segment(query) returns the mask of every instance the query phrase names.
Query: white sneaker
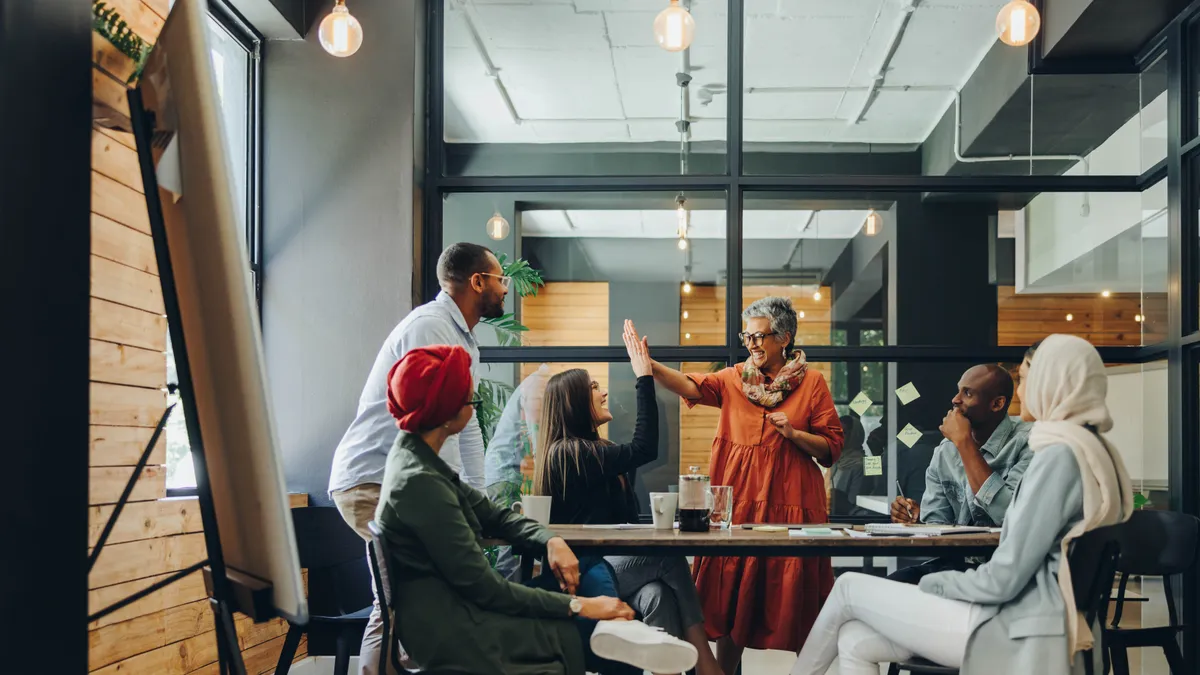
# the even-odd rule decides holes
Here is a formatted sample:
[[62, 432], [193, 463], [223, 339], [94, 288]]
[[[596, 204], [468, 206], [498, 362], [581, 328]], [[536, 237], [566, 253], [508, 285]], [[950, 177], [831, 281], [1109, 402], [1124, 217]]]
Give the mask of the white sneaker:
[[689, 643], [671, 636], [660, 629], [651, 627], [639, 621], [623, 621], [608, 620], [599, 621], [590, 639], [592, 650], [599, 657], [628, 664], [653, 673], [683, 673], [695, 666], [698, 656], [695, 647]]

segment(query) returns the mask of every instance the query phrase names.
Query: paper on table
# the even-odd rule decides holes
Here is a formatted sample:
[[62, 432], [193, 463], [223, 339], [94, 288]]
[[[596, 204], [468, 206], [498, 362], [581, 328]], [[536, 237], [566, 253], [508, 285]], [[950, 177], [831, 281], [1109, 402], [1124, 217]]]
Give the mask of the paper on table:
[[873, 403], [870, 397], [864, 392], [860, 391], [856, 397], [851, 401], [849, 407], [853, 411], [861, 417], [870, 408]]
[[863, 470], [864, 476], [877, 476], [882, 475], [882, 456], [865, 456], [863, 459]]
[[639, 529], [654, 529], [654, 524], [642, 524], [624, 523], [622, 524], [586, 524], [582, 525], [582, 529], [614, 529], [618, 530]]
[[907, 447], [912, 448], [915, 443], [921, 438], [922, 433], [910, 423], [903, 428], [897, 436], [897, 439], [904, 443]]
[[842, 530], [835, 530], [828, 528], [801, 528], [801, 529], [789, 531], [789, 536], [794, 537], [842, 537]]
[[845, 531], [851, 538], [871, 538], [873, 536], [864, 531], [850, 529]]
[[897, 389], [895, 393], [903, 405], [907, 405], [921, 396], [913, 383], [911, 382]]

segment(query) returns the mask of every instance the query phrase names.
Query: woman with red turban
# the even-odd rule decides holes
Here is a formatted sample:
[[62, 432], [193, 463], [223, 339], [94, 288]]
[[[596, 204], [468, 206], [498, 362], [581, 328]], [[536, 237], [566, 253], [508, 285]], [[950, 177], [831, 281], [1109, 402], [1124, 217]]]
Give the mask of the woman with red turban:
[[[466, 484], [437, 454], [448, 437], [461, 431], [471, 418], [473, 404], [469, 354], [459, 346], [436, 346], [412, 349], [389, 371], [388, 408], [401, 430], [387, 460], [382, 495], [376, 518], [390, 545], [389, 571], [393, 578], [397, 637], [421, 668], [487, 675], [582, 675], [594, 663], [585, 647], [588, 640], [598, 656], [658, 672], [681, 672], [694, 666], [697, 652], [690, 646], [635, 622], [622, 623], [596, 621], [634, 618], [633, 609], [615, 597], [574, 597], [581, 582], [580, 563], [563, 540], [541, 524], [491, 503], [484, 494]], [[545, 552], [545, 559], [562, 593], [509, 582], [490, 567], [479, 543], [485, 538], [501, 538], [519, 548]]]

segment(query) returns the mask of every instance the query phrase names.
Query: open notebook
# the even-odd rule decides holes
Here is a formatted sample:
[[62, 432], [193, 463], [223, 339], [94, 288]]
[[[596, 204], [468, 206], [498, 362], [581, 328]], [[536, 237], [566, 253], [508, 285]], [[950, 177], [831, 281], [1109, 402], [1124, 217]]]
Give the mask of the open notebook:
[[881, 523], [871, 523], [864, 526], [865, 531], [871, 535], [908, 536], [937, 536], [967, 534], [983, 534], [991, 532], [992, 528], [973, 526], [927, 525], [919, 524]]

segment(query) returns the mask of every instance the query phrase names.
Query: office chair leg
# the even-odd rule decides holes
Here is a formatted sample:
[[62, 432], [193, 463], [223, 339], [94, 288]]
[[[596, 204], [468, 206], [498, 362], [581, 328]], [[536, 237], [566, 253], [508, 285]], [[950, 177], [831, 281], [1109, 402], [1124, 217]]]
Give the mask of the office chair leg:
[[304, 633], [304, 628], [300, 626], [290, 625], [275, 671], [275, 675], [287, 675], [291, 666], [300, 641]]
[[1111, 667], [1113, 675], [1130, 675], [1127, 650], [1123, 647], [1118, 647], [1114, 646], [1109, 649]]
[[334, 669], [334, 675], [348, 675], [350, 654], [351, 648], [347, 635], [343, 632], [338, 637], [336, 643], [336, 649]]
[[1183, 657], [1180, 650], [1177, 642], [1173, 639], [1163, 644], [1163, 649], [1172, 675], [1183, 675], [1186, 671]]
[[893, 663], [889, 665], [888, 675], [900, 675], [900, 670], [898, 664]]

